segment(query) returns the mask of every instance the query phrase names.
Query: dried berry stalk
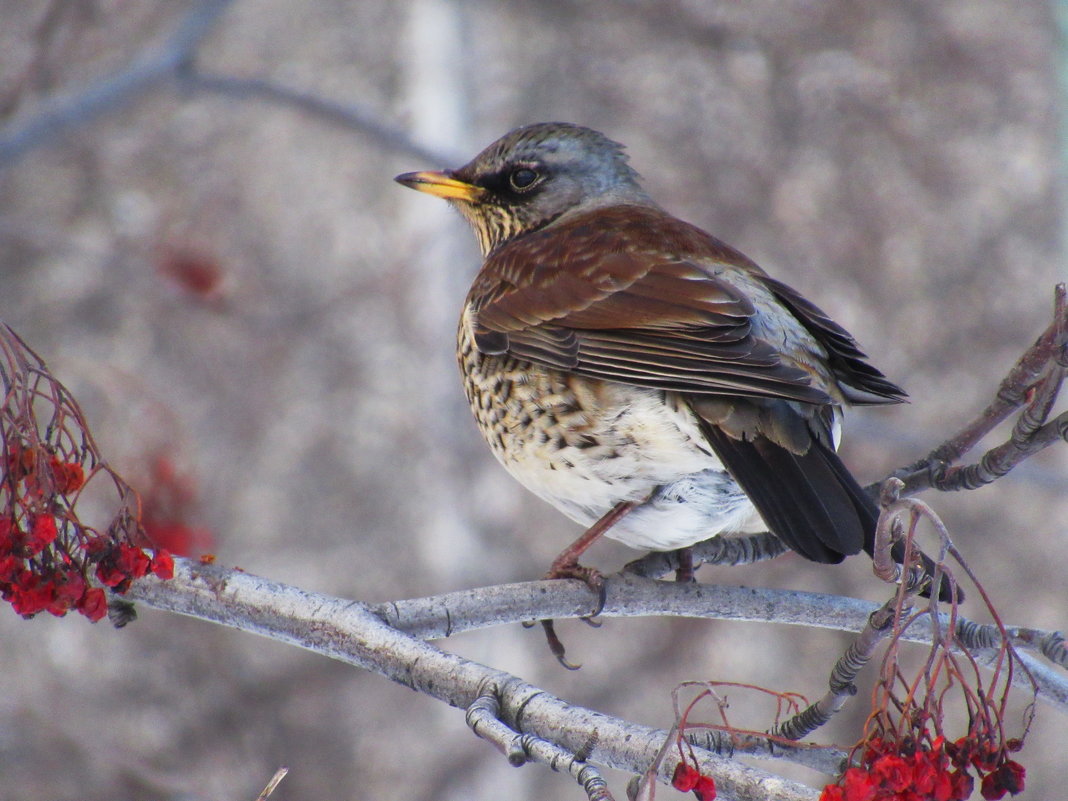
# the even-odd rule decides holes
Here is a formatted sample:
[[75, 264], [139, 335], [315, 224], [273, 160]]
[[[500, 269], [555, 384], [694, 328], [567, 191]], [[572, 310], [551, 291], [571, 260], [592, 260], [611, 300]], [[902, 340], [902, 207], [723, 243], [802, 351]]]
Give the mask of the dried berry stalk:
[[[1014, 673], [1019, 669], [1030, 675], [1017, 657], [1009, 636], [987, 594], [952, 543], [943, 523], [924, 502], [885, 493], [881, 532], [900, 532], [904, 538], [906, 555], [911, 553], [918, 524], [928, 522], [942, 541], [938, 571], [956, 581], [946, 563], [947, 558], [974, 583], [1001, 635], [991, 645], [999, 653], [993, 672], [985, 677], [969, 652], [958, 642], [957, 603], [949, 602], [943, 615], [935, 598], [922, 608], [912, 610], [912, 590], [903, 582], [898, 588], [890, 643], [873, 693], [872, 708], [862, 740], [853, 749], [850, 765], [836, 784], [825, 787], [820, 801], [909, 801], [920, 798], [942, 801], [963, 801], [970, 798], [977, 778], [984, 799], [998, 799], [1024, 790], [1025, 769], [1009, 755], [1021, 749], [1033, 714], [1034, 695], [1025, 707], [1019, 737], [1006, 732]], [[933, 633], [926, 659], [918, 671], [910, 671], [902, 665], [899, 650], [906, 631], [920, 619], [928, 618]], [[968, 722], [964, 734], [950, 732], [953, 710]]]
[[[104, 587], [120, 594], [126, 591], [132, 581], [150, 572], [167, 579], [173, 574], [173, 559], [164, 549], [148, 555], [141, 547], [149, 544], [140, 521], [140, 506], [136, 492], [102, 460], [76, 401], [41, 360], [9, 327], [0, 323], [0, 389], [3, 393], [0, 421], [0, 597], [12, 604], [16, 612], [27, 618], [44, 611], [60, 617], [73, 608], [94, 622], [102, 618], [109, 610]], [[106, 487], [108, 478], [119, 508], [103, 532], [88, 524], [78, 512], [90, 484]]]

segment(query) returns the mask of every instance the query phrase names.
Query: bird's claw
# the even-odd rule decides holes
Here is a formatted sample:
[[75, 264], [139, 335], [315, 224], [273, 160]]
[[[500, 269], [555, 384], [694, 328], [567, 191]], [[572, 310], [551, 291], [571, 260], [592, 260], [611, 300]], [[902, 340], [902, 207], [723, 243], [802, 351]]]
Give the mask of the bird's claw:
[[581, 668], [581, 664], [570, 663], [566, 658], [566, 649], [556, 633], [553, 619], [541, 620], [547, 642], [551, 652], [565, 669], [570, 670], [577, 670]]
[[[579, 579], [598, 595], [597, 605], [592, 614], [579, 618], [595, 628], [602, 624], [594, 618], [603, 610], [606, 603], [606, 589], [604, 575], [595, 568], [583, 566], [574, 560], [558, 560], [553, 563], [543, 578], [547, 580], [568, 579]], [[545, 632], [547, 642], [551, 652], [563, 667], [569, 670], [578, 670], [582, 665], [569, 662], [566, 658], [566, 649], [555, 631], [554, 621], [550, 619], [540, 621]]]

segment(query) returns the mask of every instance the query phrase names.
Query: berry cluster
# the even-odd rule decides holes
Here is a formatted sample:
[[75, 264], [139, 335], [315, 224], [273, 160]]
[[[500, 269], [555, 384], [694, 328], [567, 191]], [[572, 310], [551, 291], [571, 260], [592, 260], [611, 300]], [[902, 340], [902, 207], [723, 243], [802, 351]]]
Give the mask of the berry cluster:
[[[9, 327], [0, 323], [0, 598], [9, 602], [17, 613], [28, 618], [45, 611], [60, 617], [73, 609], [95, 622], [109, 612], [105, 588], [121, 594], [127, 591], [133, 581], [151, 572], [162, 579], [173, 577], [174, 561], [167, 551], [158, 547], [152, 555], [141, 548], [153, 542], [147, 538], [138, 497], [131, 487], [101, 459], [81, 411], [70, 392], [55, 378], [41, 359]], [[109, 480], [117, 498], [117, 512], [104, 532], [87, 523], [77, 507], [90, 490], [93, 497], [82, 505], [98, 509]]]
[[968, 770], [973, 768], [981, 779], [982, 798], [992, 801], [1003, 798], [1008, 793], [1015, 795], [1024, 789], [1024, 767], [1007, 757], [1007, 748], [998, 748], [988, 741], [964, 737], [950, 743], [940, 736], [916, 746], [915, 741], [898, 742], [891, 739], [873, 738], [865, 745], [860, 765], [848, 768], [837, 784], [825, 786], [819, 801], [966, 801], [974, 790], [974, 779]]
[[158, 550], [151, 556], [128, 540], [122, 526], [116, 526], [105, 536], [83, 525], [73, 511], [74, 502], [86, 479], [82, 465], [76, 461], [66, 461], [37, 447], [29, 448], [25, 443], [10, 440], [4, 443], [3, 478], [0, 490], [3, 509], [0, 518], [0, 595], [18, 614], [28, 618], [45, 611], [61, 617], [73, 608], [95, 623], [107, 613], [107, 601], [102, 585], [122, 594], [134, 580], [151, 572], [161, 578], [173, 577], [173, 559], [166, 550]]

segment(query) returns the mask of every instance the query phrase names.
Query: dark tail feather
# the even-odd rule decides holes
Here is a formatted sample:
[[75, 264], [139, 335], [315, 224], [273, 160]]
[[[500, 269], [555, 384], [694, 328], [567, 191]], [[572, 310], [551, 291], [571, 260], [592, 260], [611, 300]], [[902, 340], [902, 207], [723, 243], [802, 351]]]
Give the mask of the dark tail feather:
[[[727, 469], [753, 502], [772, 532], [793, 550], [812, 561], [823, 563], [836, 563], [862, 550], [872, 555], [879, 511], [874, 501], [857, 482], [834, 451], [814, 439], [806, 453], [797, 454], [759, 435], [751, 441], [732, 438], [715, 425], [701, 420], [702, 431]], [[947, 601], [953, 597], [950, 581], [943, 577], [939, 591], [940, 600]], [[928, 576], [934, 576], [935, 562], [921, 553], [923, 567]], [[893, 545], [892, 557], [900, 563], [904, 556], [903, 543]], [[957, 600], [963, 600], [963, 594], [958, 589]]]
[[[734, 439], [717, 426], [701, 421], [706, 437], [728, 470], [753, 502], [772, 531], [791, 548], [812, 561], [824, 563], [837, 563], [861, 550], [866, 540], [866, 505], [871, 503], [858, 486], [853, 494], [850, 485], [857, 486], [855, 481], [844, 482], [834, 464], [838, 458], [827, 459], [813, 443], [806, 454], [796, 454], [759, 435], [752, 440]], [[866, 500], [858, 503], [857, 493]]]

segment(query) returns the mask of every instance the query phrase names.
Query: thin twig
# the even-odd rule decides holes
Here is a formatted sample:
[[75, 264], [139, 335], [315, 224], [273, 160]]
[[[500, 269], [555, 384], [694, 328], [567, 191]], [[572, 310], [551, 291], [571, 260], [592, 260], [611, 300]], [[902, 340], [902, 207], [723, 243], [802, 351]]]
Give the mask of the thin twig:
[[[1006, 630], [1012, 643], [1017, 647], [1036, 651], [1062, 667], [1068, 668], [1068, 648], [1063, 634], [1058, 631], [1045, 631], [1037, 629], [1020, 627], [1008, 627]], [[981, 625], [972, 623], [968, 633], [980, 642], [984, 643], [999, 635], [997, 627], [990, 624]], [[969, 640], [958, 634], [964, 644], [968, 644]]]
[[839, 773], [846, 757], [844, 752], [834, 747], [791, 742], [787, 736], [775, 732], [769, 733], [745, 732], [712, 727], [699, 727], [688, 730], [683, 736], [688, 743], [715, 754], [727, 757], [740, 755], [766, 759], [779, 759], [830, 775]]
[[[1055, 287], [1053, 320], [1032, 346], [1022, 355], [1000, 384], [995, 396], [988, 406], [959, 431], [930, 452], [925, 458], [897, 471], [893, 475], [904, 482], [902, 495], [912, 495], [931, 487], [944, 491], [976, 488], [992, 482], [1035, 453], [1064, 438], [1068, 429], [1068, 414], [1062, 414], [1050, 423], [1045, 422], [1052, 408], [1068, 364], [1068, 291], [1063, 283]], [[959, 467], [951, 466], [978, 444], [980, 440], [1022, 406], [1026, 406], [1008, 440], [984, 454], [976, 464]]]
[[493, 744], [507, 759], [513, 767], [520, 767], [528, 761], [527, 755], [519, 742], [521, 735], [500, 721], [500, 706], [497, 686], [492, 682], [487, 682], [475, 700], [466, 710], [465, 721], [475, 735]]
[[366, 134], [386, 149], [403, 153], [433, 165], [444, 166], [460, 164], [464, 159], [460, 154], [431, 148], [416, 141], [400, 128], [385, 122], [374, 111], [352, 103], [342, 104], [311, 93], [295, 90], [262, 78], [245, 78], [204, 73], [191, 63], [179, 70], [178, 77], [183, 88], [190, 91], [202, 91], [240, 99], [251, 98], [298, 109], [332, 123]]
[[1055, 443], [1065, 439], [1068, 434], [1068, 411], [1040, 427], [1025, 440], [1020, 441], [1013, 438], [987, 451], [976, 464], [954, 467], [945, 467], [932, 473], [930, 479], [931, 486], [942, 491], [948, 491], [976, 489], [991, 483], [1009, 472], [1019, 463]]
[[279, 768], [261, 792], [257, 797], [256, 801], [266, 801], [285, 777], [288, 774], [289, 768], [284, 766]]
[[773, 729], [770, 734], [792, 740], [800, 740], [831, 720], [857, 692], [854, 682], [859, 673], [871, 660], [878, 645], [892, 633], [894, 621], [898, 618], [898, 597], [896, 596], [870, 615], [867, 623], [850, 644], [843, 655], [835, 662], [830, 675], [828, 692], [819, 700]]

